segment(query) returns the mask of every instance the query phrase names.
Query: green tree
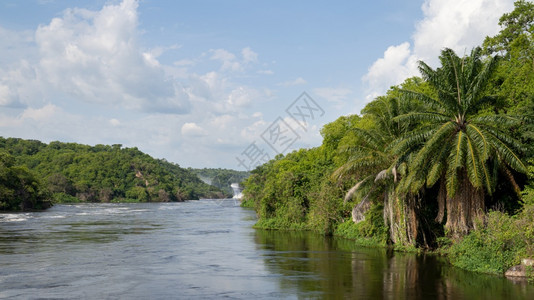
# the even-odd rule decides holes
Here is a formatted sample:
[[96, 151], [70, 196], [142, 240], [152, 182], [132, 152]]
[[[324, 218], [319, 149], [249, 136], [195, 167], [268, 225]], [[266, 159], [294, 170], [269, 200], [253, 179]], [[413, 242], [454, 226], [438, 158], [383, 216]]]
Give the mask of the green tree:
[[[512, 12], [503, 15], [500, 20], [501, 31], [495, 36], [486, 38], [483, 45], [485, 53], [492, 54], [496, 52], [500, 53], [505, 59], [501, 60], [497, 73], [492, 82], [492, 92], [499, 96], [500, 103], [498, 110], [512, 114], [520, 113], [534, 115], [534, 3], [526, 1], [516, 1], [515, 8]], [[521, 130], [522, 138], [529, 144], [534, 144], [534, 126], [528, 123], [527, 126]], [[531, 148], [527, 156], [534, 157], [534, 149]]]
[[16, 166], [14, 157], [7, 153], [0, 151], [0, 210], [19, 210], [42, 209], [50, 207], [49, 194], [47, 190], [41, 183], [36, 175], [24, 166]]
[[340, 151], [348, 154], [348, 160], [333, 173], [333, 177], [340, 179], [347, 177], [357, 180], [356, 184], [352, 186], [345, 196], [345, 202], [355, 195], [358, 200], [352, 211], [352, 218], [355, 224], [365, 220], [365, 215], [372, 205], [384, 205], [384, 221], [389, 227], [390, 238], [395, 244], [407, 246], [415, 245], [418, 225], [415, 210], [415, 193], [398, 193], [396, 189], [399, 180], [406, 168], [405, 163], [405, 157], [400, 157], [392, 151], [393, 142], [408, 132], [412, 126], [409, 122], [399, 122], [395, 117], [417, 109], [414, 102], [401, 102], [395, 95], [396, 91], [391, 91], [389, 95], [377, 98], [366, 106], [362, 111], [364, 121], [350, 131], [355, 137], [350, 143], [340, 147]]
[[480, 48], [475, 48], [468, 57], [459, 57], [450, 49], [444, 49], [440, 55], [441, 67], [435, 70], [423, 62], [419, 62], [419, 69], [423, 77], [436, 91], [435, 96], [408, 90], [402, 90], [403, 98], [407, 100], [415, 99], [426, 104], [428, 108], [423, 112], [413, 112], [397, 117], [398, 121], [416, 121], [422, 124], [419, 129], [400, 139], [395, 148], [395, 152], [400, 155], [415, 154], [409, 165], [408, 175], [401, 181], [401, 190], [416, 192], [425, 186], [429, 188], [439, 182], [438, 202], [439, 206], [437, 221], [442, 222], [446, 210], [447, 220], [445, 226], [452, 236], [465, 234], [475, 226], [475, 220], [483, 216], [485, 207], [484, 195], [493, 193], [499, 170], [514, 182], [510, 169], [524, 173], [526, 169], [518, 154], [523, 145], [514, 138], [508, 128], [521, 124], [523, 118], [492, 114], [480, 114], [480, 110], [485, 103], [490, 103], [494, 98], [485, 95], [485, 88], [497, 65], [498, 57], [494, 56], [483, 62]]
[[492, 54], [496, 52], [500, 52], [504, 54], [510, 53], [514, 44], [520, 43], [527, 41], [533, 42], [532, 38], [532, 34], [534, 34], [534, 3], [529, 1], [521, 0], [514, 3], [515, 8], [512, 12], [504, 14], [499, 20], [499, 25], [504, 28], [495, 37], [486, 37], [483, 44], [484, 50], [487, 54]]

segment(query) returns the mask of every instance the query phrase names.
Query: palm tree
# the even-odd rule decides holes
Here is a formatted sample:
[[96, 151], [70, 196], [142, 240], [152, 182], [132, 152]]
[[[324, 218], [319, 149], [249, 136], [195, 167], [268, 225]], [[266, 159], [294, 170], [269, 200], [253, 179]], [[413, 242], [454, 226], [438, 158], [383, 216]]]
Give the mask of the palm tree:
[[378, 200], [384, 204], [384, 221], [389, 227], [390, 238], [395, 244], [410, 245], [415, 245], [418, 227], [414, 207], [411, 195], [396, 193], [396, 186], [402, 174], [403, 166], [402, 160], [392, 152], [392, 142], [408, 132], [410, 128], [410, 123], [393, 121], [395, 117], [414, 109], [406, 103], [401, 103], [397, 97], [387, 96], [379, 97], [365, 107], [362, 112], [372, 125], [362, 129], [358, 127], [351, 129], [358, 141], [346, 147], [342, 147], [341, 151], [348, 153], [348, 160], [332, 174], [337, 179], [349, 178], [356, 179], [357, 183], [348, 191], [345, 197], [345, 203], [354, 197], [359, 199], [358, 203], [353, 207], [352, 218], [355, 223], [365, 220], [365, 214], [370, 207], [372, 202]]
[[494, 98], [484, 95], [485, 88], [497, 65], [498, 56], [490, 57], [483, 61], [480, 48], [475, 48], [468, 57], [459, 58], [452, 49], [444, 49], [440, 55], [441, 67], [435, 70], [423, 62], [419, 62], [419, 69], [422, 76], [434, 89], [434, 96], [407, 90], [401, 91], [403, 99], [412, 100], [416, 99], [426, 104], [427, 108], [425, 112], [411, 112], [394, 118], [397, 122], [415, 121], [421, 124], [417, 130], [403, 137], [397, 141], [394, 151], [398, 155], [410, 153], [415, 155], [409, 165], [408, 175], [401, 182], [399, 188], [406, 191], [417, 191], [425, 186], [430, 187], [439, 182], [438, 204], [439, 210], [436, 220], [442, 223], [446, 207], [447, 219], [445, 227], [453, 237], [464, 234], [476, 226], [475, 219], [483, 217], [485, 208], [484, 195], [493, 193], [499, 169], [515, 184], [509, 168], [524, 173], [526, 169], [518, 154], [518, 150], [522, 148], [521, 143], [512, 136], [509, 127], [521, 124], [522, 118], [486, 113], [481, 113], [481, 108]]

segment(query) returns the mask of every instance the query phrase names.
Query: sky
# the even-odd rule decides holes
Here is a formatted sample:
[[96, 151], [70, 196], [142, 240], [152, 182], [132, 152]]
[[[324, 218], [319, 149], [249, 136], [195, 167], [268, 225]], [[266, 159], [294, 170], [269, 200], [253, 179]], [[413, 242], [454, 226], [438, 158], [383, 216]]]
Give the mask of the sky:
[[184, 167], [247, 170], [274, 157], [301, 148], [317, 147], [321, 144], [320, 128], [343, 115], [358, 114], [366, 104], [406, 78], [417, 75], [417, 61], [422, 60], [438, 68], [438, 55], [445, 46], [462, 55], [481, 44], [485, 37], [494, 35], [499, 31], [498, 18], [513, 9], [513, 0], [449, 0], [291, 1], [198, 0], [192, 1], [138, 0], [2, 0], [0, 4], [0, 136], [88, 144], [121, 144], [125, 147], [134, 147], [156, 158], [164, 159]]

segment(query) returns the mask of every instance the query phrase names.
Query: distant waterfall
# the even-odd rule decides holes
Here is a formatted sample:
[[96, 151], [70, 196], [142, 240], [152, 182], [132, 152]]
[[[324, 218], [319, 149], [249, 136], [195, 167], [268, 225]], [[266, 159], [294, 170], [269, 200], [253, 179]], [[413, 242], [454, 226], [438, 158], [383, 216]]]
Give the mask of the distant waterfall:
[[238, 183], [233, 183], [232, 182], [231, 187], [233, 190], [233, 199], [241, 200], [242, 196], [243, 198], [242, 189]]

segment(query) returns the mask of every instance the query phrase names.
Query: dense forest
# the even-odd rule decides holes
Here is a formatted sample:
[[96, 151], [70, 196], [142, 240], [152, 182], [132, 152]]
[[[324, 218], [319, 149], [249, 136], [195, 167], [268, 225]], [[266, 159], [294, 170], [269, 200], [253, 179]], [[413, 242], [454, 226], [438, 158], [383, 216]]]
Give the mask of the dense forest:
[[521, 259], [534, 257], [534, 26], [534, 3], [517, 0], [514, 11], [503, 15], [500, 20], [501, 31], [495, 36], [486, 38], [483, 44], [462, 57], [450, 49], [443, 49], [439, 58], [440, 66], [433, 68], [424, 62], [419, 62], [420, 76], [406, 79], [402, 84], [390, 88], [386, 94], [367, 104], [360, 115], [343, 116], [322, 128], [323, 145], [310, 149], [302, 149], [276, 158], [252, 171], [245, 183], [243, 206], [253, 207], [259, 217], [256, 228], [292, 230], [308, 230], [347, 237], [365, 245], [388, 245], [404, 250], [430, 249], [447, 255], [454, 265], [476, 271], [501, 274], [508, 268], [519, 263]]
[[225, 197], [224, 193], [219, 189], [204, 183], [194, 174], [188, 170], [167, 161], [153, 158], [135, 148], [124, 148], [118, 144], [110, 146], [106, 145], [90, 146], [72, 143], [53, 142], [46, 144], [39, 141], [0, 137], [0, 210], [38, 209], [50, 206], [50, 200], [55, 203], [70, 202], [158, 202], [181, 201], [191, 199]]
[[229, 169], [213, 168], [209, 168], [197, 169], [189, 168], [187, 169], [195, 174], [205, 182], [223, 190], [228, 197], [233, 197], [233, 190], [231, 187], [231, 183], [240, 183], [244, 180], [250, 176], [250, 172], [246, 171], [238, 171]]

